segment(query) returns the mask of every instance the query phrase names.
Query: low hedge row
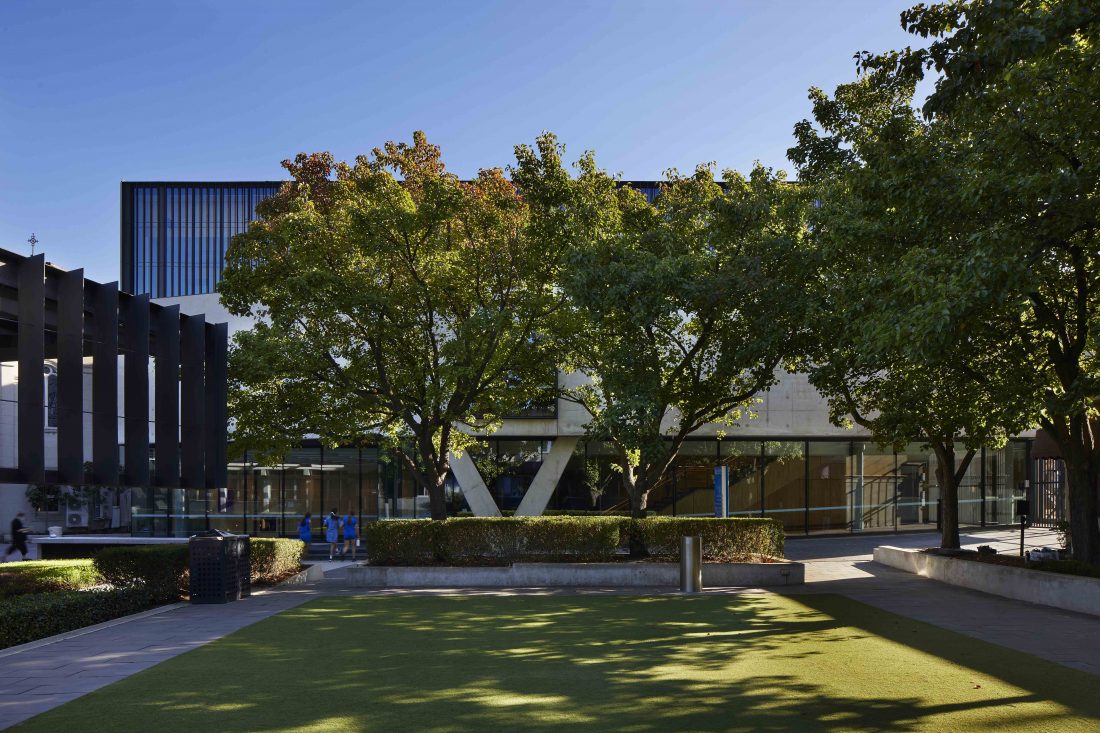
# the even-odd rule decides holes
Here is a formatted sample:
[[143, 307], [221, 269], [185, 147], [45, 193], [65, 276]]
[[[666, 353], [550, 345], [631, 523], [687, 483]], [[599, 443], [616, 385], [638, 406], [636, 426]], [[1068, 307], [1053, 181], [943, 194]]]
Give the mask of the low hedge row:
[[[609, 561], [613, 559], [622, 540], [622, 520], [609, 517], [556, 517], [552, 519], [532, 517], [507, 518], [455, 518], [433, 524], [434, 553], [442, 563], [453, 565], [506, 564], [527, 561], [565, 561], [588, 562]], [[368, 554], [373, 555], [373, 547], [368, 538]]]
[[[117, 587], [144, 587], [153, 598], [161, 602], [174, 601], [187, 591], [189, 580], [189, 553], [187, 544], [149, 545], [111, 547], [101, 550], [94, 558], [95, 567], [106, 583]], [[301, 540], [274, 538], [251, 538], [250, 543], [250, 574], [252, 583], [272, 583], [299, 569], [306, 547]]]
[[12, 562], [0, 565], [0, 598], [19, 595], [67, 590], [79, 590], [93, 587], [103, 582], [90, 559], [78, 559], [76, 560], [59, 560]]
[[291, 574], [299, 571], [307, 549], [305, 543], [296, 539], [270, 538], [252, 538], [250, 542], [250, 567], [252, 583], [274, 583]]
[[155, 605], [156, 601], [145, 588], [122, 588], [109, 590], [65, 591], [34, 594], [6, 599], [0, 606], [0, 648], [5, 648], [135, 613]]
[[[547, 509], [539, 516], [560, 516], [597, 517], [631, 517], [630, 511], [589, 510], [559, 509], [556, 510]], [[463, 510], [453, 516], [463, 518], [475, 516], [470, 510]], [[501, 511], [501, 516], [506, 517], [510, 517], [515, 516], [515, 510], [510, 510], [506, 509]]]
[[169, 545], [149, 545], [108, 547], [98, 552], [94, 559], [95, 567], [106, 582], [116, 588], [137, 587], [144, 588], [156, 602], [168, 602], [176, 600], [187, 590], [189, 554], [187, 544]]
[[453, 518], [441, 521], [423, 520], [389, 520], [370, 523], [363, 528], [369, 562], [375, 565], [503, 565], [527, 561], [562, 562], [604, 562], [616, 559], [632, 544], [644, 547], [648, 555], [661, 559], [678, 558], [680, 537], [697, 534], [702, 540], [704, 560], [720, 562], [746, 561], [762, 557], [782, 557], [784, 537], [782, 523], [774, 519], [752, 518], [709, 519], [654, 517], [639, 520], [619, 517], [556, 517]]
[[784, 556], [784, 528], [779, 520], [762, 518], [682, 518], [661, 516], [632, 521], [633, 531], [638, 532], [642, 543], [650, 556], [661, 558], [678, 558], [680, 554], [680, 538], [684, 536], [700, 536], [704, 560], [716, 562], [737, 562], [757, 558], [762, 556], [780, 558]]

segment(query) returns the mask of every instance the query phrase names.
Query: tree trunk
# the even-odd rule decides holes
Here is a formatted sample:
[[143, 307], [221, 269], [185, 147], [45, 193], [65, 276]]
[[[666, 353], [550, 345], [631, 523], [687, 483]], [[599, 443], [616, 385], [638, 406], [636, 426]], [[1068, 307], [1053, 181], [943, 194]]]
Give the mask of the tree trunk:
[[445, 486], [447, 474], [443, 473], [442, 475], [435, 476], [433, 482], [427, 487], [429, 493], [431, 517], [434, 520], [443, 520], [447, 518], [447, 511], [445, 491]]
[[1066, 466], [1068, 490], [1071, 554], [1074, 560], [1100, 566], [1100, 529], [1098, 523], [1097, 479], [1100, 472], [1092, 432], [1085, 416], [1070, 418], [1068, 436], [1062, 431], [1055, 431]]
[[937, 458], [936, 476], [941, 488], [940, 504], [941, 508], [941, 528], [942, 534], [940, 547], [944, 549], [959, 549], [961, 545], [959, 531], [958, 498], [958, 485], [956, 479], [954, 445], [940, 441], [933, 441], [932, 446]]
[[[447, 518], [447, 511], [445, 489], [446, 479], [449, 472], [449, 461], [443, 461], [441, 466], [432, 461], [431, 451], [425, 451], [423, 445], [419, 444], [422, 437], [418, 436], [419, 460], [408, 451], [402, 449], [398, 450], [399, 455], [403, 458], [406, 466], [412, 474], [417, 485], [426, 491], [429, 497], [429, 505], [432, 520], [442, 520]], [[429, 436], [427, 444], [431, 445]]]
[[[631, 517], [635, 519], [644, 519], [646, 515], [647, 500], [649, 491], [644, 475], [640, 476], [635, 468], [624, 458], [621, 462], [623, 485], [630, 499], [631, 511]], [[638, 531], [632, 531], [629, 540], [629, 549], [631, 558], [647, 557], [648, 553], [644, 539]]]

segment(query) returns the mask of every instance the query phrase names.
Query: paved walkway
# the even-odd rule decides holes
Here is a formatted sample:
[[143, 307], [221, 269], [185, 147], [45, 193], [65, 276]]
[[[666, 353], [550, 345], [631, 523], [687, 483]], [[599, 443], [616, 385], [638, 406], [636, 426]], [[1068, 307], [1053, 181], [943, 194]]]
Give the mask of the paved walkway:
[[258, 594], [245, 601], [224, 605], [196, 605], [182, 604], [123, 623], [109, 622], [89, 631], [66, 634], [45, 645], [30, 644], [0, 653], [0, 727], [6, 727], [233, 632], [262, 619], [298, 605], [317, 596], [323, 584], [286, 587]]
[[[805, 562], [807, 584], [790, 593], [836, 593], [891, 612], [1014, 649], [1100, 676], [1100, 617], [1076, 613], [999, 597], [942, 583], [871, 562], [871, 552], [875, 546], [886, 545], [915, 548], [937, 546], [940, 537], [932, 532], [916, 535], [889, 535], [793, 540], [787, 543], [787, 556]], [[1005, 553], [1019, 553], [1019, 532], [1001, 530], [967, 533], [961, 538], [963, 547], [972, 549], [985, 543]], [[1026, 532], [1025, 547], [1058, 546], [1056, 534], [1048, 530], [1033, 529]]]
[[[234, 604], [203, 606], [180, 605], [139, 617], [110, 623], [18, 648], [0, 651], [0, 727], [6, 727], [316, 597], [330, 594], [485, 593], [595, 593], [624, 591], [589, 589], [548, 591], [544, 589], [424, 591], [346, 589], [342, 583], [344, 562], [322, 563], [327, 579], [319, 583], [275, 588]], [[791, 539], [787, 545], [787, 556], [807, 563], [807, 584], [788, 593], [837, 593], [876, 607], [1028, 653], [1100, 676], [1100, 618], [1051, 609], [962, 589], [875, 564], [869, 556], [876, 545], [922, 547], [939, 544], [936, 534]], [[1004, 551], [1018, 551], [1019, 534], [1004, 531], [966, 534], [963, 545], [990, 544]], [[1053, 532], [1028, 531], [1027, 546], [1057, 545]], [[631, 589], [629, 593], [646, 593], [647, 589]], [[742, 588], [715, 592], [746, 592]]]

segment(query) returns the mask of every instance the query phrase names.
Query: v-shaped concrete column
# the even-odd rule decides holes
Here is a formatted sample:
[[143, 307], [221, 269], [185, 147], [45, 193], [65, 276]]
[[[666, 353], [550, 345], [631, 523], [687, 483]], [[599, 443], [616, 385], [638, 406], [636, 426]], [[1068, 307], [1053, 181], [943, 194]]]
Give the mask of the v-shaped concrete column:
[[[559, 437], [553, 440], [551, 450], [545, 457], [515, 513], [516, 516], [537, 516], [542, 515], [571, 456], [579, 441], [579, 437]], [[460, 457], [452, 453], [450, 459], [451, 470], [475, 516], [501, 516], [499, 508], [480, 475], [468, 452], [463, 452]]]
[[499, 508], [485, 484], [468, 451], [464, 451], [461, 455], [450, 453], [450, 468], [463, 493], [466, 500], [475, 516], [501, 516]]
[[558, 437], [553, 440], [550, 452], [545, 456], [541, 465], [515, 513], [516, 516], [539, 516], [543, 514], [561, 476], [579, 441], [579, 437]]

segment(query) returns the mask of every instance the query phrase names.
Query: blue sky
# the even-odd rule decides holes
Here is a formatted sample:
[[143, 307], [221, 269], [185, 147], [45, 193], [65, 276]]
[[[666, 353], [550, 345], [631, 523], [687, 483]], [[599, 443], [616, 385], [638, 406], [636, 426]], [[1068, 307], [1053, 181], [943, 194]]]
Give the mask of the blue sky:
[[603, 167], [633, 179], [657, 179], [669, 166], [689, 170], [704, 160], [743, 170], [755, 161], [786, 169], [792, 126], [810, 113], [805, 91], [813, 84], [829, 90], [854, 76], [853, 52], [901, 47], [916, 42], [899, 27], [898, 15], [913, 0], [821, 0], [745, 2], [358, 2], [72, 2], [6, 0], [0, 7], [0, 247], [27, 253], [26, 239], [35, 232], [48, 259], [64, 267], [84, 267], [88, 277], [106, 282], [118, 278], [119, 181], [124, 180], [263, 180], [284, 178], [279, 162], [301, 151], [327, 150], [349, 159], [390, 139], [408, 139], [419, 128], [441, 147], [450, 170], [467, 177], [483, 167], [510, 163], [514, 144], [532, 141], [541, 130], [555, 131], [573, 156], [592, 148]]

